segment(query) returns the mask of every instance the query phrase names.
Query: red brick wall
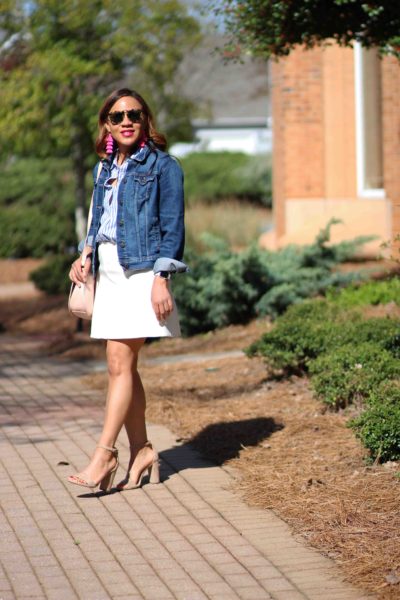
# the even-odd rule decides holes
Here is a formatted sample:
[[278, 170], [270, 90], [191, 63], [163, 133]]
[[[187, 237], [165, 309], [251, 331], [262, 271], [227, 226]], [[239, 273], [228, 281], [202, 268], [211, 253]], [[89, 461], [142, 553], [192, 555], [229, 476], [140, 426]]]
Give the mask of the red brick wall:
[[[400, 234], [400, 61], [391, 57], [384, 58], [382, 65], [382, 112], [384, 187], [388, 201], [372, 206], [378, 199], [369, 201], [374, 210], [368, 215], [366, 199], [357, 197], [356, 164], [354, 76], [354, 58], [352, 50], [333, 46], [325, 50], [317, 49], [308, 52], [299, 47], [287, 57], [272, 65], [271, 75], [272, 85], [272, 110], [274, 134], [273, 181], [275, 230], [276, 239], [284, 238], [286, 231], [286, 208], [292, 212], [295, 200], [308, 199], [315, 203], [315, 214], [323, 212], [330, 201], [330, 211], [335, 212], [331, 201], [345, 202], [348, 209], [345, 220], [349, 235], [357, 235], [358, 220], [362, 218], [366, 233], [377, 233], [384, 239], [390, 237], [390, 220], [392, 224], [393, 236]], [[299, 240], [303, 229], [313, 224], [313, 211], [308, 204], [308, 212], [304, 220], [299, 222]], [[291, 221], [293, 232], [293, 217]]]
[[272, 111], [274, 134], [273, 181], [274, 197], [274, 212], [276, 233], [278, 237], [284, 234], [285, 229], [284, 218], [284, 204], [286, 198], [302, 198], [323, 197], [324, 188], [323, 115], [323, 91], [321, 82], [322, 72], [322, 50], [305, 51], [299, 48], [289, 56], [272, 65], [271, 75], [272, 83]]
[[392, 227], [393, 237], [400, 234], [400, 62], [396, 59], [392, 57], [384, 57], [382, 67], [382, 79], [383, 151], [384, 187], [388, 198], [392, 201]]

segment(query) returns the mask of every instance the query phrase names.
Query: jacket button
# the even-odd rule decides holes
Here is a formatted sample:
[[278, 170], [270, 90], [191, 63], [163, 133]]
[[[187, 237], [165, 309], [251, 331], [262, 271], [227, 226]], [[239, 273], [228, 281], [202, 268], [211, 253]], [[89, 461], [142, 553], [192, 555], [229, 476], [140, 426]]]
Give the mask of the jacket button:
[[122, 227], [124, 225], [124, 221], [122, 219], [119, 223], [120, 226]]
[[127, 183], [127, 179], [125, 177], [123, 180], [123, 183]]
[[122, 206], [123, 204], [122, 200], [121, 202], [120, 200], [119, 205]]
[[121, 241], [120, 245], [121, 247], [125, 247], [125, 245], [126, 245], [124, 241]]

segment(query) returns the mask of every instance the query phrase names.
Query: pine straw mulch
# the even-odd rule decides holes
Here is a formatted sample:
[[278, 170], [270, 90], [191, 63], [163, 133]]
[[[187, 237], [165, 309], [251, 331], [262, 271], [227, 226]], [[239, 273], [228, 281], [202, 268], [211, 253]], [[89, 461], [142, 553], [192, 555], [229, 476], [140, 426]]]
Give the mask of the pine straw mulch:
[[[307, 542], [338, 562], [348, 580], [364, 589], [377, 592], [378, 599], [393, 600], [400, 597], [400, 482], [398, 478], [399, 463], [366, 466], [366, 452], [346, 425], [349, 415], [326, 411], [323, 405], [312, 397], [306, 378], [293, 378], [287, 382], [267, 378], [265, 366], [261, 360], [236, 357], [202, 362], [158, 365], [142, 362], [140, 369], [148, 397], [147, 417], [150, 421], [164, 424], [174, 431], [180, 443], [189, 442], [206, 456], [218, 464], [230, 463], [241, 474], [234, 485], [248, 504], [272, 509], [291, 525], [293, 531], [302, 535]], [[106, 388], [106, 374], [85, 377], [86, 382], [99, 389]]]

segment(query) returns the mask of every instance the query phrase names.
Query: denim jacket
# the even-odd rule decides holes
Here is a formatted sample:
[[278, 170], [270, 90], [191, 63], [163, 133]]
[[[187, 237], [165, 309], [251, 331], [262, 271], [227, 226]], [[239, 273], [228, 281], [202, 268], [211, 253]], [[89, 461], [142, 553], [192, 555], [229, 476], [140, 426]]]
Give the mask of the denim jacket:
[[[161, 271], [178, 272], [188, 271], [188, 267], [182, 262], [185, 235], [184, 226], [183, 172], [178, 162], [168, 154], [154, 147], [146, 146], [143, 151], [131, 160], [124, 177], [120, 183], [117, 200], [117, 248], [119, 261], [123, 269], [135, 271], [150, 268], [155, 272]], [[92, 221], [87, 237], [87, 244], [96, 250], [95, 239], [100, 226], [105, 192], [105, 183], [109, 177], [113, 158], [102, 160], [102, 168], [97, 179], [98, 163], [93, 170], [94, 184]], [[98, 267], [97, 253], [93, 252], [92, 267], [95, 275]]]

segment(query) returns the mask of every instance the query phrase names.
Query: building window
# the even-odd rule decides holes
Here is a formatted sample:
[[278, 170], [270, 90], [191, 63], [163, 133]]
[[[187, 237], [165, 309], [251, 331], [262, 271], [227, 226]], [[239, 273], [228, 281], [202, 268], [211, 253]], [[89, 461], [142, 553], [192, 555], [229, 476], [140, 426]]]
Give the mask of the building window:
[[355, 43], [355, 84], [356, 118], [357, 168], [358, 195], [366, 197], [384, 197], [383, 181], [382, 140], [382, 109], [381, 86], [381, 62], [376, 49], [363, 49], [360, 44]]

